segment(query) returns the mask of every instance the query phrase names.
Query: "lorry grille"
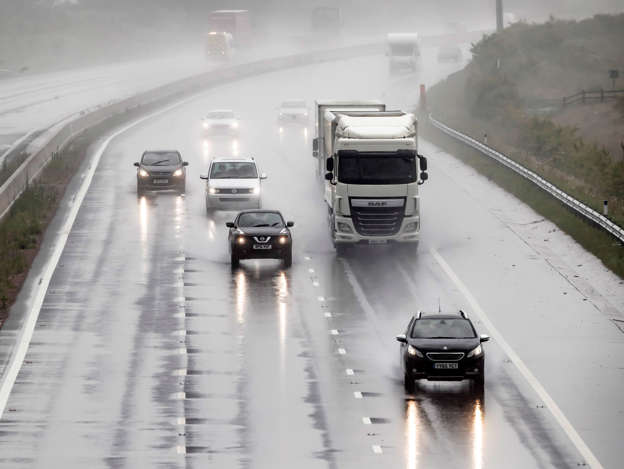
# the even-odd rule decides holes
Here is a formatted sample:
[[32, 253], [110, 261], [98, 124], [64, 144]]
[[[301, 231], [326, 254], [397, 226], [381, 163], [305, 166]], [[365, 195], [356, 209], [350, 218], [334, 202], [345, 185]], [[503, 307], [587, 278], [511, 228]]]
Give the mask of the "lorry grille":
[[358, 233], [363, 236], [392, 236], [399, 232], [402, 223], [404, 207], [353, 207], [352, 205], [351, 210], [354, 226]]

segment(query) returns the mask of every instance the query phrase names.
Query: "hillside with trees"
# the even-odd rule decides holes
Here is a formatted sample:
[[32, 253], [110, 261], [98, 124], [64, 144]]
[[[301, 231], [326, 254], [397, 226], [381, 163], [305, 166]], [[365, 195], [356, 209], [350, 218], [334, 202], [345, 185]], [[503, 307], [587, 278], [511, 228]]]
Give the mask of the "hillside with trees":
[[431, 112], [436, 118], [483, 141], [486, 134], [488, 143], [596, 208], [601, 209], [603, 200], [608, 200], [612, 214], [620, 224], [624, 224], [624, 150], [620, 143], [624, 141], [624, 98], [593, 104], [578, 103], [561, 107], [561, 98], [585, 90], [612, 89], [609, 70], [618, 69], [621, 76], [615, 87], [624, 89], [624, 15], [600, 15], [580, 21], [551, 20], [544, 24], [517, 23], [498, 33], [486, 36], [472, 47], [473, 59], [466, 67], [432, 88], [429, 93]]

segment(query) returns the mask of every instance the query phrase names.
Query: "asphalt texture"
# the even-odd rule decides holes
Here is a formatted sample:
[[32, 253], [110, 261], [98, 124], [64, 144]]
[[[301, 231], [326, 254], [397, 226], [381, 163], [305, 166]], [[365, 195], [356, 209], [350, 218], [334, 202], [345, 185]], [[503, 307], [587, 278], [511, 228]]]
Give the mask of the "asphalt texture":
[[[444, 468], [569, 468], [585, 464], [582, 456], [494, 338], [486, 348], [486, 383], [484, 393], [475, 392], [469, 383], [420, 383], [412, 396], [403, 391], [395, 335], [402, 332], [416, 309], [473, 311], [465, 295], [439, 262], [446, 262], [559, 406], [605, 467], [620, 467], [623, 402], [619, 394], [623, 386], [624, 336], [594, 300], [583, 294], [534, 246], [523, 227], [535, 222], [533, 212], [433, 146], [422, 141], [421, 152], [429, 156], [431, 178], [422, 188], [422, 239], [417, 252], [380, 247], [356, 249], [349, 257], [337, 258], [329, 240], [321, 187], [311, 153], [312, 126], [277, 124], [277, 108], [282, 100], [328, 98], [397, 98], [418, 85], [419, 76], [389, 77], [382, 58], [365, 58], [269, 74], [219, 87], [182, 106], [140, 124], [114, 139], [103, 155], [47, 293], [30, 347], [0, 422], [0, 468], [200, 468], [344, 468], [367, 467]], [[262, 184], [263, 207], [280, 209], [287, 220], [294, 220], [294, 266], [285, 270], [278, 261], [242, 261], [240, 269], [230, 269], [225, 224], [233, 213], [206, 214], [203, 182], [199, 178], [213, 156], [237, 155], [253, 156], [269, 178]], [[145, 149], [177, 148], [189, 163], [186, 196], [156, 192], [137, 199], [134, 163]], [[242, 119], [239, 136], [205, 137], [201, 130], [201, 116], [213, 108], [233, 108]], [[475, 315], [478, 333], [489, 332]]]

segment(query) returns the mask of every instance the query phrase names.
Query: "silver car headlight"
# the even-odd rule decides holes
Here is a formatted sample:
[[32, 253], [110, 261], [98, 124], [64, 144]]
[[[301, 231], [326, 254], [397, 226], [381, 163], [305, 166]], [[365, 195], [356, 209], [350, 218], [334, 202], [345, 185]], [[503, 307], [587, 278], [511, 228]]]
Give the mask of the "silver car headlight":
[[480, 356], [483, 354], [483, 350], [481, 344], [478, 345], [478, 346], [473, 349], [467, 354], [467, 358], [479, 357]]
[[424, 358], [424, 355], [417, 349], [411, 345], [408, 345], [407, 351], [409, 355], [418, 357], [420, 358]]
[[179, 177], [183, 175], [183, 171], [180, 167], [179, 169], [175, 170], [173, 174], [174, 177]]

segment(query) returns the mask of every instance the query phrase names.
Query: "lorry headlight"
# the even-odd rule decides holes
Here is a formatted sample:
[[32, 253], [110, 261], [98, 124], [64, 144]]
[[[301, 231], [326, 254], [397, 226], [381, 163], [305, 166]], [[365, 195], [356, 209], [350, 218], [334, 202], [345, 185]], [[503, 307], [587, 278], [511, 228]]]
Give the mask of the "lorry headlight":
[[149, 177], [149, 173], [144, 169], [140, 169], [139, 172], [139, 176], [144, 178]]
[[414, 356], [421, 358], [424, 358], [424, 355], [419, 350], [414, 347], [410, 345], [408, 345], [407, 351], [409, 355]]
[[173, 174], [174, 177], [179, 177], [183, 175], [183, 171], [180, 167], [180, 169], [175, 170]]
[[472, 350], [467, 354], [467, 358], [478, 357], [482, 355], [483, 353], [482, 347], [480, 343], [479, 345]]
[[260, 193], [260, 187], [254, 187], [252, 190], [252, 194], [257, 195], [261, 194]]
[[404, 232], [413, 232], [418, 230], [418, 222], [411, 222], [407, 224], [404, 229]]
[[337, 225], [338, 231], [340, 232], [347, 233], [351, 233], [353, 232], [350, 226], [346, 223], [342, 222], [338, 222]]

